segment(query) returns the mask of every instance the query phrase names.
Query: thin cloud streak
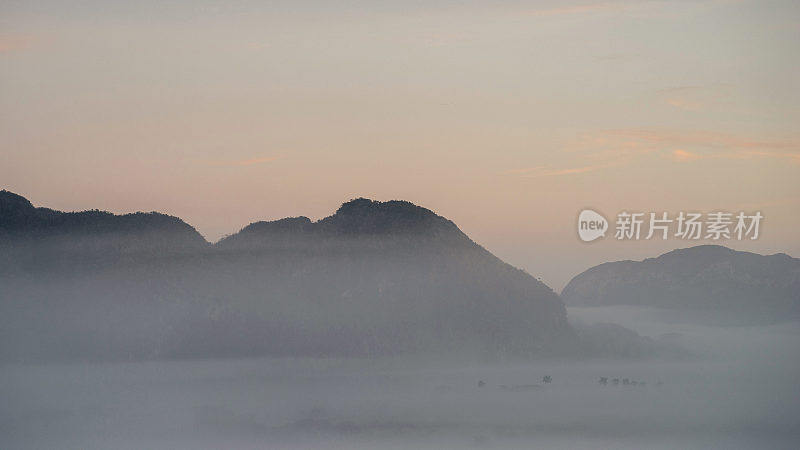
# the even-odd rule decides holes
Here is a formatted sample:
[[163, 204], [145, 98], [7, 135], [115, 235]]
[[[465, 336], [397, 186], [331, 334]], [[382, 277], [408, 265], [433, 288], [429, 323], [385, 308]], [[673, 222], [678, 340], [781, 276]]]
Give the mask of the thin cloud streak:
[[800, 140], [789, 140], [755, 139], [727, 133], [709, 131], [683, 130], [637, 129], [619, 129], [617, 130], [607, 130], [599, 133], [606, 143], [613, 144], [616, 139], [628, 147], [659, 148], [671, 146], [681, 147], [690, 146], [747, 150], [786, 150], [792, 153], [800, 151]]
[[32, 36], [26, 35], [4, 35], [0, 37], [0, 54], [4, 54], [29, 49], [33, 45], [35, 40]]
[[800, 153], [782, 152], [750, 151], [739, 151], [732, 153], [719, 153], [703, 155], [693, 153], [678, 149], [673, 151], [669, 156], [673, 160], [677, 162], [687, 162], [705, 159], [740, 159], [763, 158], [788, 159], [793, 163], [800, 164]]
[[700, 155], [683, 150], [679, 149], [675, 149], [671, 155], [673, 160], [679, 162], [687, 162], [703, 158]]
[[728, 84], [720, 83], [718, 84], [691, 86], [680, 86], [664, 89], [657, 91], [657, 95], [662, 98], [662, 101], [668, 105], [678, 109], [693, 112], [712, 109], [718, 109], [722, 111], [730, 111], [735, 108], [731, 101], [732, 96], [736, 93], [734, 87]]
[[516, 169], [511, 169], [505, 172], [507, 174], [525, 174], [542, 170], [546, 169], [550, 166], [537, 166], [533, 167], [524, 168]]
[[702, 109], [704, 105], [701, 102], [682, 98], [669, 98], [664, 101], [671, 106], [689, 111], [698, 111]]
[[757, 139], [726, 133], [707, 131], [695, 131], [644, 129], [629, 129], [625, 130], [609, 130], [601, 133], [603, 137], [597, 141], [603, 143], [605, 147], [637, 150], [642, 153], [649, 152], [667, 153], [676, 162], [686, 162], [712, 158], [726, 159], [769, 158], [788, 159], [795, 163], [800, 163], [800, 140], [796, 139], [781, 140], [775, 139]]
[[592, 12], [599, 12], [613, 10], [620, 10], [624, 9], [624, 5], [617, 3], [602, 3], [575, 5], [529, 11], [528, 14], [534, 16], [543, 17], [561, 15], [565, 15], [580, 14]]
[[509, 174], [522, 174], [522, 178], [535, 178], [557, 176], [581, 174], [620, 165], [619, 163], [608, 163], [588, 166], [565, 168], [555, 169], [544, 166], [525, 169], [516, 169], [508, 171]]
[[281, 158], [280, 156], [272, 156], [270, 157], [260, 157], [242, 160], [216, 161], [212, 161], [207, 163], [208, 165], [215, 166], [240, 167], [245, 166], [249, 166], [271, 162], [272, 162]]
[[757, 157], [780, 158], [785, 158], [796, 164], [800, 164], [800, 153], [784, 152], [776, 152], [754, 151], [748, 151], [746, 152], [741, 152], [741, 156], [742, 155], [746, 157], [752, 156]]
[[787, 159], [795, 164], [800, 164], [800, 140], [755, 139], [726, 133], [690, 130], [626, 129], [616, 129], [584, 134], [577, 141], [570, 143], [563, 149], [566, 154], [573, 154], [582, 162], [592, 162], [592, 164], [573, 167], [555, 168], [551, 165], [506, 170], [503, 174], [529, 178], [580, 174], [618, 166], [629, 165], [647, 155], [659, 155], [678, 163], [686, 163], [710, 159], [726, 159], [737, 160], [755, 158]]

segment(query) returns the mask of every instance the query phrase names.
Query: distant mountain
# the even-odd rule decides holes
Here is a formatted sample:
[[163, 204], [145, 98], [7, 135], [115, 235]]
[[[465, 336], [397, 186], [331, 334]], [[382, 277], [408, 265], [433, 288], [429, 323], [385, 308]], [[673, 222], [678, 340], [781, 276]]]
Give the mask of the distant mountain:
[[474, 247], [476, 245], [450, 221], [426, 209], [405, 201], [395, 201], [379, 202], [363, 198], [359, 198], [345, 203], [333, 215], [314, 223], [306, 217], [288, 218], [270, 222], [257, 222], [249, 225], [236, 234], [226, 237], [214, 246], [219, 249], [245, 248], [250, 249], [262, 249], [289, 244], [294, 245], [301, 241], [330, 240], [335, 239], [347, 242], [353, 239], [367, 239], [373, 243], [379, 240], [402, 238], [409, 242], [413, 241], [426, 244], [436, 241], [440, 247], [450, 244], [461, 245], [468, 244]]
[[505, 263], [468, 238], [454, 223], [424, 208], [402, 201], [379, 202], [361, 198], [343, 204], [333, 215], [315, 222], [303, 217], [254, 223], [211, 246], [182, 220], [156, 213], [117, 215], [97, 211], [68, 213], [33, 207], [25, 198], [3, 191], [0, 195], [0, 248], [6, 256], [0, 260], [0, 359], [24, 360], [89, 358], [98, 359], [264, 355], [321, 356], [375, 356], [408, 353], [478, 354], [492, 357], [561, 354], [575, 350], [577, 337], [567, 322], [564, 305], [552, 290], [526, 273]]
[[90, 263], [105, 264], [135, 255], [156, 257], [168, 254], [197, 251], [205, 248], [209, 245], [196, 230], [178, 218], [153, 212], [116, 215], [98, 210], [78, 212], [62, 212], [44, 208], [36, 208], [24, 197], [2, 189], [0, 193], [0, 269], [27, 267], [42, 269], [46, 267], [60, 266], [73, 269], [78, 263]]
[[[267, 312], [261, 319], [273, 328], [300, 327], [285, 331], [270, 352], [328, 353], [343, 349], [353, 354], [381, 354], [435, 349], [447, 352], [478, 349], [489, 354], [541, 354], [559, 351], [573, 344], [574, 337], [566, 321], [565, 307], [552, 290], [526, 273], [503, 262], [468, 238], [454, 223], [424, 208], [402, 201], [379, 202], [361, 198], [345, 203], [331, 216], [315, 222], [303, 217], [255, 223], [214, 245], [210, 257], [216, 267], [224, 267], [225, 279], [211, 282], [207, 291], [225, 295], [214, 287], [233, 284], [257, 291], [237, 295], [251, 313], [248, 318]], [[263, 297], [270, 298], [270, 310], [262, 310], [257, 306]], [[257, 342], [271, 342], [265, 337]]]
[[721, 246], [703, 245], [690, 248], [675, 250], [657, 257], [638, 262], [628, 261], [605, 263], [589, 269], [573, 278], [562, 291], [561, 297], [569, 306], [638, 305], [699, 312], [737, 313], [753, 322], [800, 319], [800, 260], [781, 253], [767, 256], [734, 250]]

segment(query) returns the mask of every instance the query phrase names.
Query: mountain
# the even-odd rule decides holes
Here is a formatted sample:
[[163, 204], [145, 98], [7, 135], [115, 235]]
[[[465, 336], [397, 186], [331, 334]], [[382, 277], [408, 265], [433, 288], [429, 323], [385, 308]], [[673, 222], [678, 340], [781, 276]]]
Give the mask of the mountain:
[[[316, 222], [303, 217], [251, 224], [238, 233], [215, 244], [210, 257], [216, 267], [225, 267], [225, 277], [209, 284], [208, 291], [223, 295], [214, 286], [246, 286], [250, 291], [238, 294], [239, 311], [249, 310], [247, 321], [257, 316], [272, 329], [294, 327], [284, 331], [279, 341], [264, 336], [252, 341], [277, 345], [267, 350], [272, 353], [329, 353], [343, 350], [356, 355], [390, 354], [431, 350], [454, 352], [479, 349], [486, 354], [539, 354], [553, 352], [573, 339], [563, 304], [552, 290], [526, 273], [503, 262], [468, 238], [455, 224], [427, 209], [402, 201], [379, 202], [361, 198], [345, 203], [332, 215]], [[267, 316], [258, 306], [264, 296], [271, 300]]]
[[669, 252], [658, 257], [638, 261], [610, 262], [593, 267], [573, 278], [562, 291], [561, 297], [568, 305], [579, 306], [638, 305], [685, 311], [739, 314], [748, 321], [757, 322], [800, 318], [800, 260], [781, 253], [769, 256], [737, 251], [717, 245], [703, 245]]
[[316, 222], [304, 217], [254, 223], [212, 245], [180, 219], [156, 213], [116, 215], [98, 211], [68, 213], [33, 207], [24, 197], [4, 191], [0, 195], [0, 247], [5, 255], [0, 264], [0, 360], [96, 359], [278, 355], [305, 356], [374, 356], [423, 353], [521, 357], [573, 352], [578, 338], [566, 320], [566, 309], [556, 293], [530, 275], [501, 261], [460, 231], [455, 224], [429, 210], [403, 201], [379, 202], [361, 198], [344, 203], [334, 214]]
[[84, 264], [106, 265], [125, 258], [160, 257], [170, 254], [198, 251], [207, 247], [208, 243], [196, 230], [178, 218], [153, 212], [116, 215], [98, 210], [78, 212], [62, 212], [44, 208], [36, 208], [24, 197], [2, 189], [0, 193], [0, 270], [29, 267], [39, 269], [60, 267], [68, 270]]
[[458, 228], [454, 223], [426, 209], [405, 201], [395, 201], [379, 202], [363, 198], [359, 198], [345, 203], [332, 215], [314, 223], [306, 217], [288, 218], [270, 222], [257, 222], [249, 225], [236, 234], [226, 237], [214, 246], [221, 249], [240, 248], [263, 248], [290, 243], [296, 244], [298, 240], [337, 239], [351, 242], [353, 238], [375, 240], [403, 238], [408, 241], [429, 244], [436, 241], [440, 247], [450, 244], [458, 245], [468, 243], [475, 245]]

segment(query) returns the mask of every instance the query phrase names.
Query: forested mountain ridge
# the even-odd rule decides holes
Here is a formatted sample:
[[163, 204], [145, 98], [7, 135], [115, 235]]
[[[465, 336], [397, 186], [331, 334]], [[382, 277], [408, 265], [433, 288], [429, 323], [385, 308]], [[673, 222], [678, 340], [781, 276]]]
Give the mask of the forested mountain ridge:
[[567, 323], [564, 305], [552, 290], [528, 274], [505, 263], [468, 238], [454, 223], [426, 209], [403, 201], [379, 202], [361, 198], [344, 203], [333, 215], [315, 222], [303, 217], [255, 223], [212, 245], [180, 219], [156, 213], [116, 215], [98, 211], [66, 213], [35, 207], [21, 197], [4, 191], [0, 198], [0, 245], [4, 250], [0, 306], [3, 310], [0, 356], [6, 359], [88, 358], [93, 359], [264, 355], [363, 356], [435, 352], [520, 356], [557, 354], [575, 350], [576, 335]]
[[737, 251], [719, 245], [702, 245], [668, 252], [658, 257], [638, 261], [621, 261], [602, 264], [591, 268], [573, 278], [562, 291], [561, 296], [569, 306], [593, 306], [626, 305], [650, 306], [674, 310], [732, 312], [760, 321], [776, 321], [800, 318], [800, 260], [782, 253], [766, 255]]

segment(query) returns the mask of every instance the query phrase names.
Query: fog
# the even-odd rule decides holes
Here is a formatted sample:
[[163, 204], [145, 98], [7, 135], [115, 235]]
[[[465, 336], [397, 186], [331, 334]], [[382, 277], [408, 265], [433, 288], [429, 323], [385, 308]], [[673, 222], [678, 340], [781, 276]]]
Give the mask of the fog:
[[303, 217], [254, 223], [212, 245], [180, 219], [154, 213], [117, 216], [100, 212], [65, 213], [34, 207], [21, 196], [0, 190], [0, 206], [8, 204], [8, 225], [0, 220], [0, 231], [9, 230], [7, 239], [0, 233], [0, 361], [32, 362], [88, 360], [98, 361], [261, 356], [374, 357], [415, 353], [464, 354], [498, 358], [520, 358], [579, 351], [574, 332], [567, 323], [565, 305], [551, 289], [523, 271], [506, 264], [466, 236], [454, 223], [424, 208], [402, 201], [378, 202], [361, 198], [344, 203], [333, 215], [315, 222]]
[[724, 305], [701, 313], [622, 306], [565, 307], [560, 296], [532, 276], [501, 261], [444, 218], [407, 202], [376, 202], [360, 198], [343, 204], [335, 214], [314, 223], [304, 217], [255, 223], [212, 245], [179, 219], [154, 213], [119, 216], [101, 212], [65, 213], [34, 207], [20, 195], [0, 192], [0, 449], [35, 449], [462, 448], [719, 448], [796, 448], [800, 438], [800, 401], [796, 394], [800, 371], [800, 324], [789, 320], [773, 325], [729, 326], [742, 321], [708, 320], [725, 314]]
[[[600, 359], [546, 358], [525, 363], [452, 361], [409, 357], [371, 358], [266, 358], [100, 363], [10, 364], [2, 365], [0, 390], [0, 447], [10, 448], [560, 448], [795, 448], [800, 437], [800, 401], [796, 395], [800, 369], [800, 326], [796, 323], [762, 327], [719, 327], [661, 321], [651, 310], [627, 307], [569, 308], [570, 320], [591, 323], [613, 320], [653, 339], [677, 341], [691, 351], [691, 355], [675, 358]], [[636, 380], [638, 385], [612, 385], [613, 378]], [[609, 385], [598, 384], [600, 377], [609, 377]], [[541, 383], [544, 376], [552, 376], [552, 384]]]

